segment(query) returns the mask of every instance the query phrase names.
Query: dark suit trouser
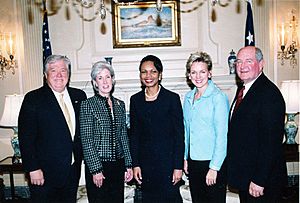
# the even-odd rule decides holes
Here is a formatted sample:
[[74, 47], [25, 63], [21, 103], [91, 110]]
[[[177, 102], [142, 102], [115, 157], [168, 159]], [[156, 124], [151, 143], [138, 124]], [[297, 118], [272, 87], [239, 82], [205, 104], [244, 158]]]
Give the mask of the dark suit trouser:
[[206, 181], [206, 176], [209, 169], [209, 162], [211, 161], [196, 161], [189, 159], [188, 162], [189, 182], [192, 200], [193, 203], [225, 203], [226, 201], [226, 173], [224, 165], [225, 165], [224, 162], [220, 171], [218, 171], [216, 184], [211, 186], [207, 186]]
[[103, 174], [105, 178], [101, 187], [99, 189], [94, 183], [92, 174], [89, 173], [89, 170], [87, 166], [86, 166], [85, 170], [86, 184], [88, 199], [89, 203], [123, 203], [124, 201], [124, 182], [125, 164], [124, 159], [121, 159], [117, 161], [106, 162], [102, 162], [103, 168]]
[[152, 194], [144, 193], [142, 193], [142, 203], [181, 203], [183, 202], [182, 198], [179, 193], [175, 196], [171, 198], [167, 198], [163, 196], [156, 196]]
[[281, 199], [282, 193], [283, 192], [279, 189], [273, 189], [269, 190], [266, 188], [265, 187], [264, 194], [264, 195], [260, 197], [254, 197], [250, 195], [248, 191], [239, 191], [239, 193], [240, 203], [281, 203], [282, 201], [282, 197]]
[[31, 199], [31, 203], [76, 203], [77, 193], [78, 186], [79, 180], [80, 169], [76, 168], [73, 164], [70, 168], [69, 178], [68, 176], [67, 181], [67, 182], [61, 186], [53, 185], [49, 185], [47, 180], [45, 177], [45, 182], [43, 186], [31, 185], [30, 186]]

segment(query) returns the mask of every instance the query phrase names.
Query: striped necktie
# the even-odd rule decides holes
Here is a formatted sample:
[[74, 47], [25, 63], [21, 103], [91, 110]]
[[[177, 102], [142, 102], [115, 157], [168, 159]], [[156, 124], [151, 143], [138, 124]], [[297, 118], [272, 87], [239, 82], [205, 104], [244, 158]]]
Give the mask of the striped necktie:
[[234, 108], [233, 113], [236, 111], [242, 101], [243, 97], [243, 92], [245, 88], [245, 86], [243, 86], [239, 91], [238, 93], [236, 102]]

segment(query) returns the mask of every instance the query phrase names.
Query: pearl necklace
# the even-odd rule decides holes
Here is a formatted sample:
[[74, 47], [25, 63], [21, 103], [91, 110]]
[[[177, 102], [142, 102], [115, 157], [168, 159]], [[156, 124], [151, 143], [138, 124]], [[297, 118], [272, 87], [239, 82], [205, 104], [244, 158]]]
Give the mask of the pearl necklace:
[[158, 95], [160, 91], [161, 87], [160, 85], [159, 88], [156, 94], [152, 96], [148, 95], [146, 91], [146, 88], [145, 91], [145, 95], [147, 99], [155, 99]]

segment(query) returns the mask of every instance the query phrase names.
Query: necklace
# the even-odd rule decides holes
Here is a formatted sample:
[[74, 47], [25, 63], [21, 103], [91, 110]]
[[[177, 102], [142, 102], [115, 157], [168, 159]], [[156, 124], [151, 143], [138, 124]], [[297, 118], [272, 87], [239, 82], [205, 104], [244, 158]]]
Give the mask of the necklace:
[[147, 94], [146, 89], [145, 90], [145, 95], [147, 99], [153, 99], [157, 97], [160, 91], [161, 87], [160, 85], [158, 90], [156, 94], [155, 92], [155, 94], [151, 96]]

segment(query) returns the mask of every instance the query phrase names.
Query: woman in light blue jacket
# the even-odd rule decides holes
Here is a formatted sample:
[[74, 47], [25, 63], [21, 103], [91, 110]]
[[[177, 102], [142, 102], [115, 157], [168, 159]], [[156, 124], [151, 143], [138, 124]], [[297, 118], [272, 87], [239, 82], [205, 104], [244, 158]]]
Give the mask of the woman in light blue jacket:
[[186, 65], [186, 75], [191, 82], [194, 88], [186, 94], [183, 107], [185, 130], [185, 143], [184, 168], [185, 172], [189, 177], [189, 181], [192, 199], [192, 203], [205, 202], [225, 202], [226, 198], [226, 174], [224, 161], [226, 157], [229, 104], [227, 96], [215, 85], [211, 79], [212, 73], [212, 61], [210, 56], [204, 52], [198, 52], [191, 54]]

